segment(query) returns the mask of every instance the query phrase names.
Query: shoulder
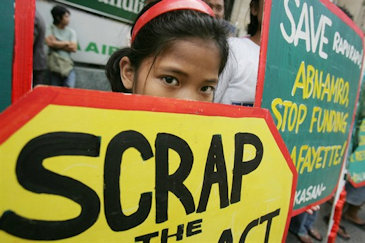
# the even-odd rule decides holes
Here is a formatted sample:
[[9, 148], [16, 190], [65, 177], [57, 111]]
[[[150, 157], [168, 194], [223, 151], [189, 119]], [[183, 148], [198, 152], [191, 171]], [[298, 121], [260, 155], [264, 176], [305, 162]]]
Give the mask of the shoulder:
[[250, 58], [253, 56], [257, 56], [259, 55], [260, 47], [252, 41], [247, 37], [232, 37], [234, 38], [229, 38], [228, 40], [230, 51], [234, 56], [243, 56], [246, 58]]
[[230, 37], [228, 40], [230, 51], [234, 53], [245, 51], [248, 47], [248, 46], [245, 39], [247, 38]]
[[65, 27], [65, 31], [72, 34], [76, 34], [75, 30], [74, 29], [67, 26]]
[[52, 24], [48, 25], [46, 27], [46, 37], [48, 37], [50, 35], [54, 35], [55, 29], [54, 25]]
[[250, 48], [254, 47], [259, 48], [259, 46], [250, 39], [249, 36], [244, 36], [246, 37], [231, 37], [228, 39], [229, 45], [235, 48], [239, 48], [246, 47]]
[[65, 27], [67, 28], [65, 29], [68, 37], [70, 41], [76, 41], [77, 35], [76, 36], [76, 31], [73, 29], [69, 27]]
[[45, 27], [49, 30], [51, 30], [56, 27], [52, 24], [49, 25], [48, 25]]

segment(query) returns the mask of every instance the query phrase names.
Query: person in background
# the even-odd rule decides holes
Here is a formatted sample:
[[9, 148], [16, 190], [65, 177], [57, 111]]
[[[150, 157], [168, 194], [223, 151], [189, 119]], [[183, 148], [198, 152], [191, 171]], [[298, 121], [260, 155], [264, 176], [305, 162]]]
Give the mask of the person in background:
[[[343, 215], [343, 218], [348, 221], [357, 226], [364, 227], [365, 225], [365, 220], [360, 218], [358, 215], [362, 205], [365, 203], [365, 186], [355, 188], [348, 180], [345, 186], [347, 193], [346, 199], [346, 203], [345, 207], [347, 208]], [[352, 153], [354, 153], [359, 146], [365, 144], [365, 140], [363, 136], [360, 136], [360, 129], [364, 126], [365, 120], [365, 72], [363, 76], [360, 93], [354, 128], [352, 142]], [[344, 11], [348, 16], [350, 15]], [[351, 14], [349, 18], [352, 18]]]
[[346, 199], [346, 203], [345, 207], [347, 207], [346, 211], [344, 212], [343, 217], [346, 220], [357, 226], [364, 227], [365, 225], [365, 220], [360, 218], [358, 215], [359, 211], [361, 210], [361, 206], [365, 203], [365, 186], [360, 187], [356, 188], [351, 185], [351, 183], [347, 182], [346, 185], [347, 196]]
[[46, 56], [44, 48], [45, 40], [45, 34], [46, 26], [44, 20], [37, 10], [35, 13], [34, 25], [33, 44], [33, 81], [32, 85], [33, 87], [40, 84], [47, 84], [46, 81], [46, 71], [47, 67], [46, 60]]
[[225, 5], [224, 0], [204, 0], [212, 9], [214, 13], [215, 17], [222, 20], [226, 26], [226, 27], [229, 32], [229, 36], [235, 36], [236, 34], [236, 28], [228, 21], [224, 19], [225, 11]]
[[[346, 193], [347, 191], [345, 204], [343, 208], [344, 212], [342, 215], [342, 219], [362, 228], [365, 229], [365, 220], [360, 218], [358, 214], [360, 213], [361, 207], [365, 202], [365, 186], [355, 188], [349, 181], [346, 181], [345, 187]], [[348, 158], [347, 164], [349, 162], [349, 157], [353, 156], [359, 146], [365, 144], [365, 139], [359, 135], [361, 127], [363, 127], [365, 122], [365, 73], [363, 76], [358, 104], [351, 141], [349, 151], [351, 151], [351, 154]], [[340, 223], [337, 235], [345, 240], [349, 240], [351, 237], [344, 226]], [[342, 7], [340, 7], [351, 19], [352, 17], [348, 11]]]
[[255, 98], [260, 49], [261, 31], [261, 25], [263, 10], [263, 0], [251, 0], [250, 5], [250, 22], [248, 26], [248, 36], [241, 38], [232, 37], [228, 40], [230, 48], [229, 56], [225, 70], [220, 77], [220, 81], [215, 94], [214, 101], [218, 103], [238, 105], [249, 106], [253, 105]]
[[[70, 11], [64, 7], [59, 5], [52, 8], [51, 12], [53, 19], [53, 24], [47, 27], [46, 34], [46, 43], [51, 51], [56, 51], [60, 55], [65, 58], [71, 60], [71, 53], [76, 52], [77, 48], [77, 38], [76, 33], [73, 29], [68, 27], [70, 19]], [[73, 68], [66, 78], [58, 73], [50, 72], [50, 81], [51, 85], [71, 87], [75, 87], [75, 73]]]
[[138, 16], [131, 30], [131, 46], [119, 50], [110, 57], [106, 66], [106, 74], [110, 82], [113, 91], [155, 96], [211, 102], [218, 82], [218, 77], [225, 65], [228, 54], [227, 33], [223, 24], [213, 17], [214, 13], [208, 5], [200, 0], [164, 0], [160, 1], [154, 1], [144, 7]]
[[212, 9], [214, 13], [216, 18], [220, 19], [224, 19], [224, 10], [225, 12], [224, 0], [204, 0]]
[[305, 243], [311, 243], [314, 241], [310, 238], [313, 238], [318, 241], [322, 241], [324, 239], [323, 238], [320, 232], [315, 228], [314, 227], [314, 223], [317, 218], [318, 211], [320, 208], [319, 206], [315, 206], [305, 212], [293, 217], [292, 217], [289, 228], [289, 231], [296, 235], [299, 241]]

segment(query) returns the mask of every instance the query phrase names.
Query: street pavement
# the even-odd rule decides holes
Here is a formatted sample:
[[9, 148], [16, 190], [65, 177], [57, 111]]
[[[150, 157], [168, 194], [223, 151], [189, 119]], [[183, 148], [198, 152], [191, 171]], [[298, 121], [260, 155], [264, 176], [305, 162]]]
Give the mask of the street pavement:
[[[345, 228], [348, 233], [349, 233], [351, 237], [352, 238], [346, 241], [339, 237], [337, 237], [335, 242], [338, 243], [365, 243], [365, 227], [361, 228], [345, 220], [342, 220], [341, 223]], [[325, 203], [321, 205], [321, 208], [314, 225], [321, 233], [324, 237], [324, 240], [321, 242], [326, 242], [325, 240], [328, 229], [328, 224], [324, 221], [324, 216], [329, 215], [331, 211], [331, 206], [329, 203]], [[289, 232], [288, 233], [286, 243], [295, 243], [300, 242], [295, 235]], [[360, 217], [365, 220], [365, 207], [364, 205], [359, 214]], [[319, 241], [316, 241], [313, 239], [314, 243]]]

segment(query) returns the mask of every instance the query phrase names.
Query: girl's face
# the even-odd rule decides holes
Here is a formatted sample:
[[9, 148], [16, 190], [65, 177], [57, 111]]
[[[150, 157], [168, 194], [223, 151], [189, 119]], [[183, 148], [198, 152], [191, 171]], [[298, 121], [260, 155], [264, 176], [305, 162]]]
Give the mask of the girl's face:
[[125, 87], [132, 90], [134, 94], [138, 94], [192, 100], [212, 102], [213, 95], [218, 82], [219, 69], [221, 60], [220, 52], [214, 41], [198, 39], [197, 37], [175, 41], [165, 49], [156, 57], [152, 56], [143, 60], [139, 68], [136, 71], [131, 65], [128, 57], [123, 57], [120, 62], [121, 75], [122, 81]]

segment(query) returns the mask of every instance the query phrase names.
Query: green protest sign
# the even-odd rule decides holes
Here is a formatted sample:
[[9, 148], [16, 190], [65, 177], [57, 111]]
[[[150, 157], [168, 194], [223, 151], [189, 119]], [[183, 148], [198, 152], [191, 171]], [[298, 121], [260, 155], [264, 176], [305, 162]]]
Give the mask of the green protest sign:
[[94, 12], [101, 15], [106, 16], [120, 20], [129, 23], [133, 23], [137, 15], [144, 5], [144, 0], [58, 0], [56, 1], [80, 8], [85, 9], [89, 11]]
[[355, 187], [365, 186], [365, 120], [363, 119], [360, 126], [359, 135], [359, 145], [351, 155], [349, 159], [348, 169], [348, 173], [350, 177], [349, 180]]
[[2, 38], [0, 38], [0, 49], [2, 50], [2, 54], [0, 57], [0, 67], [1, 65], [0, 74], [1, 79], [0, 84], [0, 112], [11, 104], [11, 79], [12, 61], [13, 51], [14, 29], [14, 1], [2, 1], [0, 5], [5, 10], [0, 16], [0, 31], [2, 34]]
[[312, 206], [328, 200], [333, 194], [338, 183], [341, 169], [348, 144], [349, 132], [353, 123], [353, 117], [355, 105], [357, 99], [363, 61], [363, 33], [340, 9], [327, 0], [316, 1], [302, 0], [293, 0], [275, 1], [265, 0], [264, 19], [258, 83], [255, 105], [269, 109], [280, 132], [287, 146], [298, 173], [298, 184], [295, 198], [294, 215], [302, 212]]

